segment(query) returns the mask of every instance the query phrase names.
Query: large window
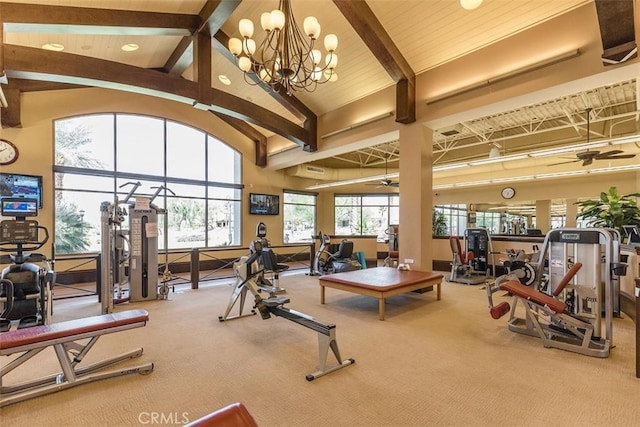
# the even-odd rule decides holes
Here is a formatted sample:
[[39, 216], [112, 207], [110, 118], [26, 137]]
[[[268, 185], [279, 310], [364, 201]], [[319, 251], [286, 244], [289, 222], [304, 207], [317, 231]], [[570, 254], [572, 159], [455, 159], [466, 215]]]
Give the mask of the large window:
[[54, 125], [55, 143], [56, 253], [76, 253], [100, 251], [100, 237], [101, 206], [102, 202], [113, 203], [116, 196], [121, 202], [132, 188], [137, 188], [131, 200], [156, 196], [152, 203], [165, 212], [158, 220], [159, 248], [164, 249], [166, 240], [168, 249], [238, 245], [241, 241], [241, 154], [211, 135], [188, 126], [161, 118], [126, 114], [101, 114], [57, 120]]
[[335, 235], [374, 235], [383, 241], [387, 236], [387, 231], [390, 225], [399, 224], [399, 194], [372, 194], [368, 195], [335, 195]]
[[465, 230], [467, 227], [467, 209], [466, 205], [462, 204], [460, 205], [438, 205], [434, 207], [435, 211], [443, 216], [444, 216], [447, 226], [447, 234], [451, 236], [459, 236], [463, 235]]
[[317, 195], [313, 193], [294, 192], [285, 190], [283, 206], [284, 231], [283, 240], [284, 243], [295, 243], [308, 242], [312, 241], [315, 235], [316, 211], [316, 203]]

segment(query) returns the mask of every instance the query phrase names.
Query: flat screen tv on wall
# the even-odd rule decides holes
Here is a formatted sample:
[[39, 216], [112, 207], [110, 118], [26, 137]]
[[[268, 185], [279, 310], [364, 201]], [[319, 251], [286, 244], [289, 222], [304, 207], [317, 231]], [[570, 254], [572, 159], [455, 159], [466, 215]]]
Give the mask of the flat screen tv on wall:
[[262, 194], [250, 193], [249, 200], [249, 210], [250, 214], [267, 215], [279, 215], [279, 196], [277, 195]]
[[0, 198], [8, 197], [13, 198], [23, 198], [38, 199], [38, 207], [42, 208], [43, 204], [42, 183], [42, 176], [27, 175], [11, 173], [0, 173]]

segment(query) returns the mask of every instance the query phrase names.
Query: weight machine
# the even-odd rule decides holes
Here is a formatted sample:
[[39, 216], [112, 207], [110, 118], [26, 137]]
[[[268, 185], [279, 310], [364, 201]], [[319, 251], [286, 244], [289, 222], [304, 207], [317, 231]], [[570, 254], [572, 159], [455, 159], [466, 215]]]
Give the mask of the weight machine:
[[[545, 347], [553, 347], [597, 357], [608, 357], [613, 344], [612, 320], [616, 309], [617, 299], [616, 279], [626, 274], [626, 264], [619, 263], [619, 234], [614, 230], [599, 228], [562, 228], [551, 230], [546, 236], [540, 256], [536, 277], [546, 278], [528, 287], [514, 279], [487, 287], [491, 316], [497, 319], [510, 311], [508, 326], [511, 331], [541, 338]], [[494, 306], [491, 294], [502, 289], [513, 295], [513, 308], [506, 301]], [[517, 317], [516, 308], [519, 301], [524, 305], [526, 318]]]
[[[257, 279], [263, 271], [260, 267], [260, 258], [270, 256], [271, 249], [263, 246], [262, 239], [251, 242], [251, 256], [244, 256], [234, 265], [238, 278], [224, 315], [217, 318], [222, 322], [249, 316], [257, 314], [256, 310], [260, 313], [263, 320], [269, 319], [272, 315], [286, 319], [310, 329], [318, 333], [319, 357], [318, 371], [307, 375], [306, 379], [310, 381], [355, 363], [354, 359], [342, 359], [339, 350], [336, 335], [336, 325], [318, 321], [311, 316], [288, 308], [283, 306], [290, 302], [289, 298], [277, 296], [271, 292], [268, 298], [261, 298], [261, 287]], [[254, 296], [254, 305], [250, 312], [243, 314], [244, 306], [248, 291]], [[337, 361], [335, 365], [328, 365], [326, 360], [330, 348]], [[230, 316], [231, 311], [236, 304], [240, 300], [238, 307], [238, 315]]]
[[0, 272], [0, 310], [2, 314], [0, 321], [0, 332], [5, 332], [15, 327], [19, 329], [51, 323], [53, 286], [55, 282], [55, 273], [48, 258], [42, 254], [27, 252], [37, 250], [44, 246], [49, 238], [48, 230], [33, 219], [26, 218], [38, 216], [38, 200], [23, 198], [1, 198], [0, 214], [5, 217], [12, 217], [16, 219], [0, 221], [0, 252], [15, 252], [15, 254], [0, 256], [0, 264], [11, 264]]
[[[137, 189], [141, 186], [140, 182], [128, 182], [121, 185], [120, 189], [131, 184], [131, 189], [123, 199], [119, 201], [117, 193], [113, 202], [103, 202], [100, 207], [101, 213], [101, 287], [102, 314], [112, 313], [113, 304], [128, 301], [141, 301], [159, 299], [165, 299], [168, 291], [165, 279], [158, 289], [158, 215], [166, 215], [166, 210], [158, 207], [152, 203], [162, 190], [168, 191], [175, 194], [164, 186], [151, 187], [157, 191], [150, 197], [137, 196], [132, 200]], [[165, 272], [162, 278], [166, 279], [168, 270], [167, 249], [167, 220], [164, 224], [165, 254]]]
[[353, 242], [346, 239], [341, 241], [336, 252], [330, 252], [331, 243], [330, 236], [319, 232], [319, 238], [321, 243], [314, 256], [313, 269], [313, 275], [322, 275], [334, 273], [358, 270], [362, 268], [362, 264], [358, 260], [354, 259]]
[[[491, 269], [495, 270], [495, 262], [490, 235], [486, 229], [482, 228], [467, 228], [464, 233], [463, 244], [465, 249], [463, 250], [458, 236], [450, 236], [450, 244], [453, 256], [453, 260], [451, 264], [451, 272], [448, 281], [473, 285], [484, 283], [491, 277]], [[488, 264], [489, 256], [492, 256], [492, 263]]]

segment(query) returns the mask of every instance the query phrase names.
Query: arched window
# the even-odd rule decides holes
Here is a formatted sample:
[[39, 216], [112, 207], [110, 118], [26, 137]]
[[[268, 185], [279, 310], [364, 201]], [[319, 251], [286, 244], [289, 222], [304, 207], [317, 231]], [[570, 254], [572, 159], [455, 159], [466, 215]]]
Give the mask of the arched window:
[[54, 124], [55, 158], [55, 247], [58, 254], [96, 252], [100, 250], [100, 204], [105, 201], [122, 200], [136, 183], [141, 183], [130, 200], [156, 197], [151, 202], [168, 213], [158, 217], [159, 248], [164, 250], [165, 240], [169, 249], [239, 245], [241, 241], [241, 154], [213, 136], [195, 128], [163, 118], [128, 114], [96, 114], [56, 120]]

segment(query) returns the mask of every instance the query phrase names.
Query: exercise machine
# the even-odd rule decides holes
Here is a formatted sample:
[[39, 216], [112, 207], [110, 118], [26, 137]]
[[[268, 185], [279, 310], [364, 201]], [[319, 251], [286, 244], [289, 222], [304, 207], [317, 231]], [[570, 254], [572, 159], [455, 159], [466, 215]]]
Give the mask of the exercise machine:
[[[263, 267], [257, 278], [260, 288], [267, 291], [271, 295], [285, 293], [286, 289], [279, 287], [279, 277], [280, 273], [289, 269], [287, 264], [277, 262], [277, 257], [271, 249], [271, 244], [267, 237], [267, 227], [263, 222], [259, 222], [256, 227], [256, 234], [258, 246], [264, 250], [270, 249], [270, 257], [258, 257], [258, 263]], [[255, 246], [253, 241], [250, 245], [250, 255], [256, 251]], [[270, 274], [270, 279], [265, 276], [265, 274]]]
[[[495, 320], [510, 312], [508, 326], [511, 331], [541, 338], [545, 347], [553, 347], [595, 357], [608, 357], [613, 344], [612, 319], [614, 315], [614, 278], [626, 273], [626, 266], [618, 261], [614, 253], [620, 247], [614, 243], [616, 238], [610, 229], [598, 229], [561, 228], [550, 231], [545, 238], [538, 265], [537, 276], [547, 278], [546, 282], [535, 283], [531, 286], [526, 286], [516, 280], [510, 280], [488, 287], [489, 306], [491, 315]], [[506, 301], [494, 306], [491, 295], [498, 290], [509, 292], [513, 297], [512, 308]], [[516, 307], [520, 302], [525, 310], [525, 318], [518, 317]]]
[[[150, 197], [136, 196], [132, 199], [137, 189], [141, 186], [140, 182], [127, 182], [119, 187], [131, 186], [130, 192], [120, 201], [116, 193], [113, 203], [105, 201], [101, 205], [101, 278], [102, 288], [101, 292], [102, 314], [113, 312], [113, 304], [128, 301], [141, 301], [158, 299], [158, 215], [166, 215], [166, 210], [158, 207], [152, 203], [162, 190], [168, 190], [164, 186], [154, 187], [157, 191]], [[160, 295], [166, 295], [166, 289], [162, 288]]]
[[353, 249], [353, 242], [346, 239], [341, 241], [336, 252], [330, 252], [331, 241], [329, 236], [320, 232], [319, 237], [321, 243], [314, 257], [313, 271], [315, 275], [320, 275], [357, 270], [362, 268], [360, 262], [353, 258], [354, 254]]
[[399, 262], [399, 225], [391, 225], [389, 229], [386, 232], [388, 236], [388, 244], [389, 250], [388, 255], [385, 259], [383, 265], [389, 267], [397, 267]]
[[[463, 245], [460, 243], [460, 239], [456, 236], [451, 236], [449, 240], [453, 256], [451, 267], [451, 272], [448, 281], [472, 285], [484, 283], [492, 277], [491, 270], [495, 268], [494, 254], [490, 236], [487, 230], [483, 228], [469, 228], [464, 231]], [[489, 257], [492, 256], [492, 261], [489, 265]], [[464, 244], [465, 250], [461, 249]]]
[[3, 313], [0, 323], [0, 332], [5, 332], [11, 329], [21, 329], [50, 323], [52, 312], [52, 296], [55, 279], [55, 273], [48, 258], [42, 254], [29, 252], [42, 248], [49, 239], [48, 230], [32, 218], [38, 216], [38, 200], [23, 198], [2, 198], [0, 202], [1, 216], [15, 218], [11, 220], [3, 220], [0, 224], [0, 252], [13, 252], [12, 255], [0, 255], [0, 264], [11, 264], [2, 270], [0, 277], [0, 308]]
[[[354, 359], [342, 359], [339, 350], [336, 335], [336, 325], [319, 321], [307, 314], [296, 311], [284, 306], [290, 302], [289, 298], [271, 294], [266, 298], [262, 298], [260, 286], [257, 279], [261, 272], [259, 259], [268, 256], [270, 249], [262, 246], [262, 240], [254, 240], [251, 245], [253, 249], [250, 255], [241, 258], [234, 266], [238, 274], [239, 279], [235, 286], [224, 315], [218, 317], [219, 321], [223, 322], [254, 315], [259, 312], [263, 320], [267, 320], [272, 316], [281, 317], [310, 329], [318, 333], [319, 357], [318, 370], [306, 376], [306, 380], [310, 381], [355, 363]], [[254, 297], [254, 306], [250, 311], [243, 314], [244, 306], [248, 292]], [[330, 349], [338, 364], [329, 365], [326, 360]], [[230, 316], [232, 310], [238, 301], [238, 315]]]

